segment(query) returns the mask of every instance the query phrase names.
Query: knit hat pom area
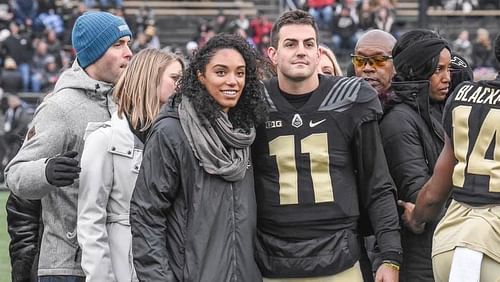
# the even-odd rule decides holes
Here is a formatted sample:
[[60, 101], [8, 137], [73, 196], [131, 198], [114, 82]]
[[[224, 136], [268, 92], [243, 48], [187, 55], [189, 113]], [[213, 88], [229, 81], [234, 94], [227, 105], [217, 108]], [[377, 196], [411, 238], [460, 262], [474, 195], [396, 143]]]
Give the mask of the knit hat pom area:
[[73, 28], [72, 35], [72, 43], [74, 48], [75, 48], [78, 61], [81, 67], [84, 68], [92, 64], [100, 58], [107, 50], [111, 46], [122, 37], [126, 36], [133, 37], [130, 29], [124, 19], [107, 12], [86, 12], [77, 19]]

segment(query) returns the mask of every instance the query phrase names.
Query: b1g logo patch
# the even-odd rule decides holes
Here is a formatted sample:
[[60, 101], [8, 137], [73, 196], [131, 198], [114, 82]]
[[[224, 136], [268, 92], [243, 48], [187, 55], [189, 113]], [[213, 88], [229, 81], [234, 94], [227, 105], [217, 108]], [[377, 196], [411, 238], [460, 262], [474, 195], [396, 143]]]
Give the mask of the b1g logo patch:
[[271, 121], [266, 121], [266, 129], [277, 128], [281, 128], [283, 125], [282, 121], [280, 120], [275, 120]]

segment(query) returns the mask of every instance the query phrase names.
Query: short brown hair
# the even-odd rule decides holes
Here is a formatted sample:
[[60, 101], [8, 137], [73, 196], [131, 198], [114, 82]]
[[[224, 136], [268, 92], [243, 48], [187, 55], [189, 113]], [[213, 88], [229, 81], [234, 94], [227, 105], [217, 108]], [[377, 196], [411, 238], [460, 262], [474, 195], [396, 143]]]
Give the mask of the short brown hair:
[[315, 31], [316, 39], [316, 43], [320, 42], [319, 41], [319, 37], [318, 28], [316, 23], [313, 17], [308, 13], [304, 11], [300, 10], [295, 10], [289, 11], [283, 13], [275, 22], [272, 28], [271, 33], [271, 46], [277, 49], [279, 40], [279, 32], [282, 27], [286, 25], [296, 24], [301, 25], [309, 25], [313, 27]]

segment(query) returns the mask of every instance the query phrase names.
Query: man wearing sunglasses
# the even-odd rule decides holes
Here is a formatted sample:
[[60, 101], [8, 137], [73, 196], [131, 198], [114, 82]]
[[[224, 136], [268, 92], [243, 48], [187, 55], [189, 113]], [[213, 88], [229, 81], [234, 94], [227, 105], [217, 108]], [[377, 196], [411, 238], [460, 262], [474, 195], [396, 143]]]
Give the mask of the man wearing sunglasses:
[[[392, 79], [395, 73], [394, 66], [392, 60], [392, 52], [396, 39], [390, 33], [380, 30], [370, 30], [362, 35], [359, 39], [355, 47], [354, 52], [351, 56], [351, 60], [355, 76], [363, 78], [366, 81], [377, 91], [380, 102], [384, 109], [391, 92], [390, 88]], [[379, 254], [375, 245], [375, 236], [372, 235], [364, 238], [366, 251], [363, 247], [360, 261], [360, 265], [363, 273], [363, 277], [366, 282], [374, 281], [372, 272], [377, 269], [380, 263]]]
[[354, 52], [351, 56], [354, 69], [355, 75], [364, 79], [378, 92], [379, 98], [383, 106], [385, 105], [390, 96], [390, 88], [392, 79], [395, 73], [392, 57], [392, 50], [397, 40], [390, 33], [380, 30], [371, 30], [361, 36], [356, 45]]

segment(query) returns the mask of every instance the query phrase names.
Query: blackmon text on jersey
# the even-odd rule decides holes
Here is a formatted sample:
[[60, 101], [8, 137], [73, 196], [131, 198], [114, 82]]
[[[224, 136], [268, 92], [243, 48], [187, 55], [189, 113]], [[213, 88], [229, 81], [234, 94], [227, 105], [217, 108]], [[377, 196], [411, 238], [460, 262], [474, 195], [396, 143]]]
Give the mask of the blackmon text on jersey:
[[498, 104], [500, 100], [500, 89], [480, 86], [475, 89], [474, 90], [475, 86], [471, 84], [463, 84], [458, 91], [457, 95], [455, 97], [454, 101], [461, 101], [470, 103], [487, 104]]

